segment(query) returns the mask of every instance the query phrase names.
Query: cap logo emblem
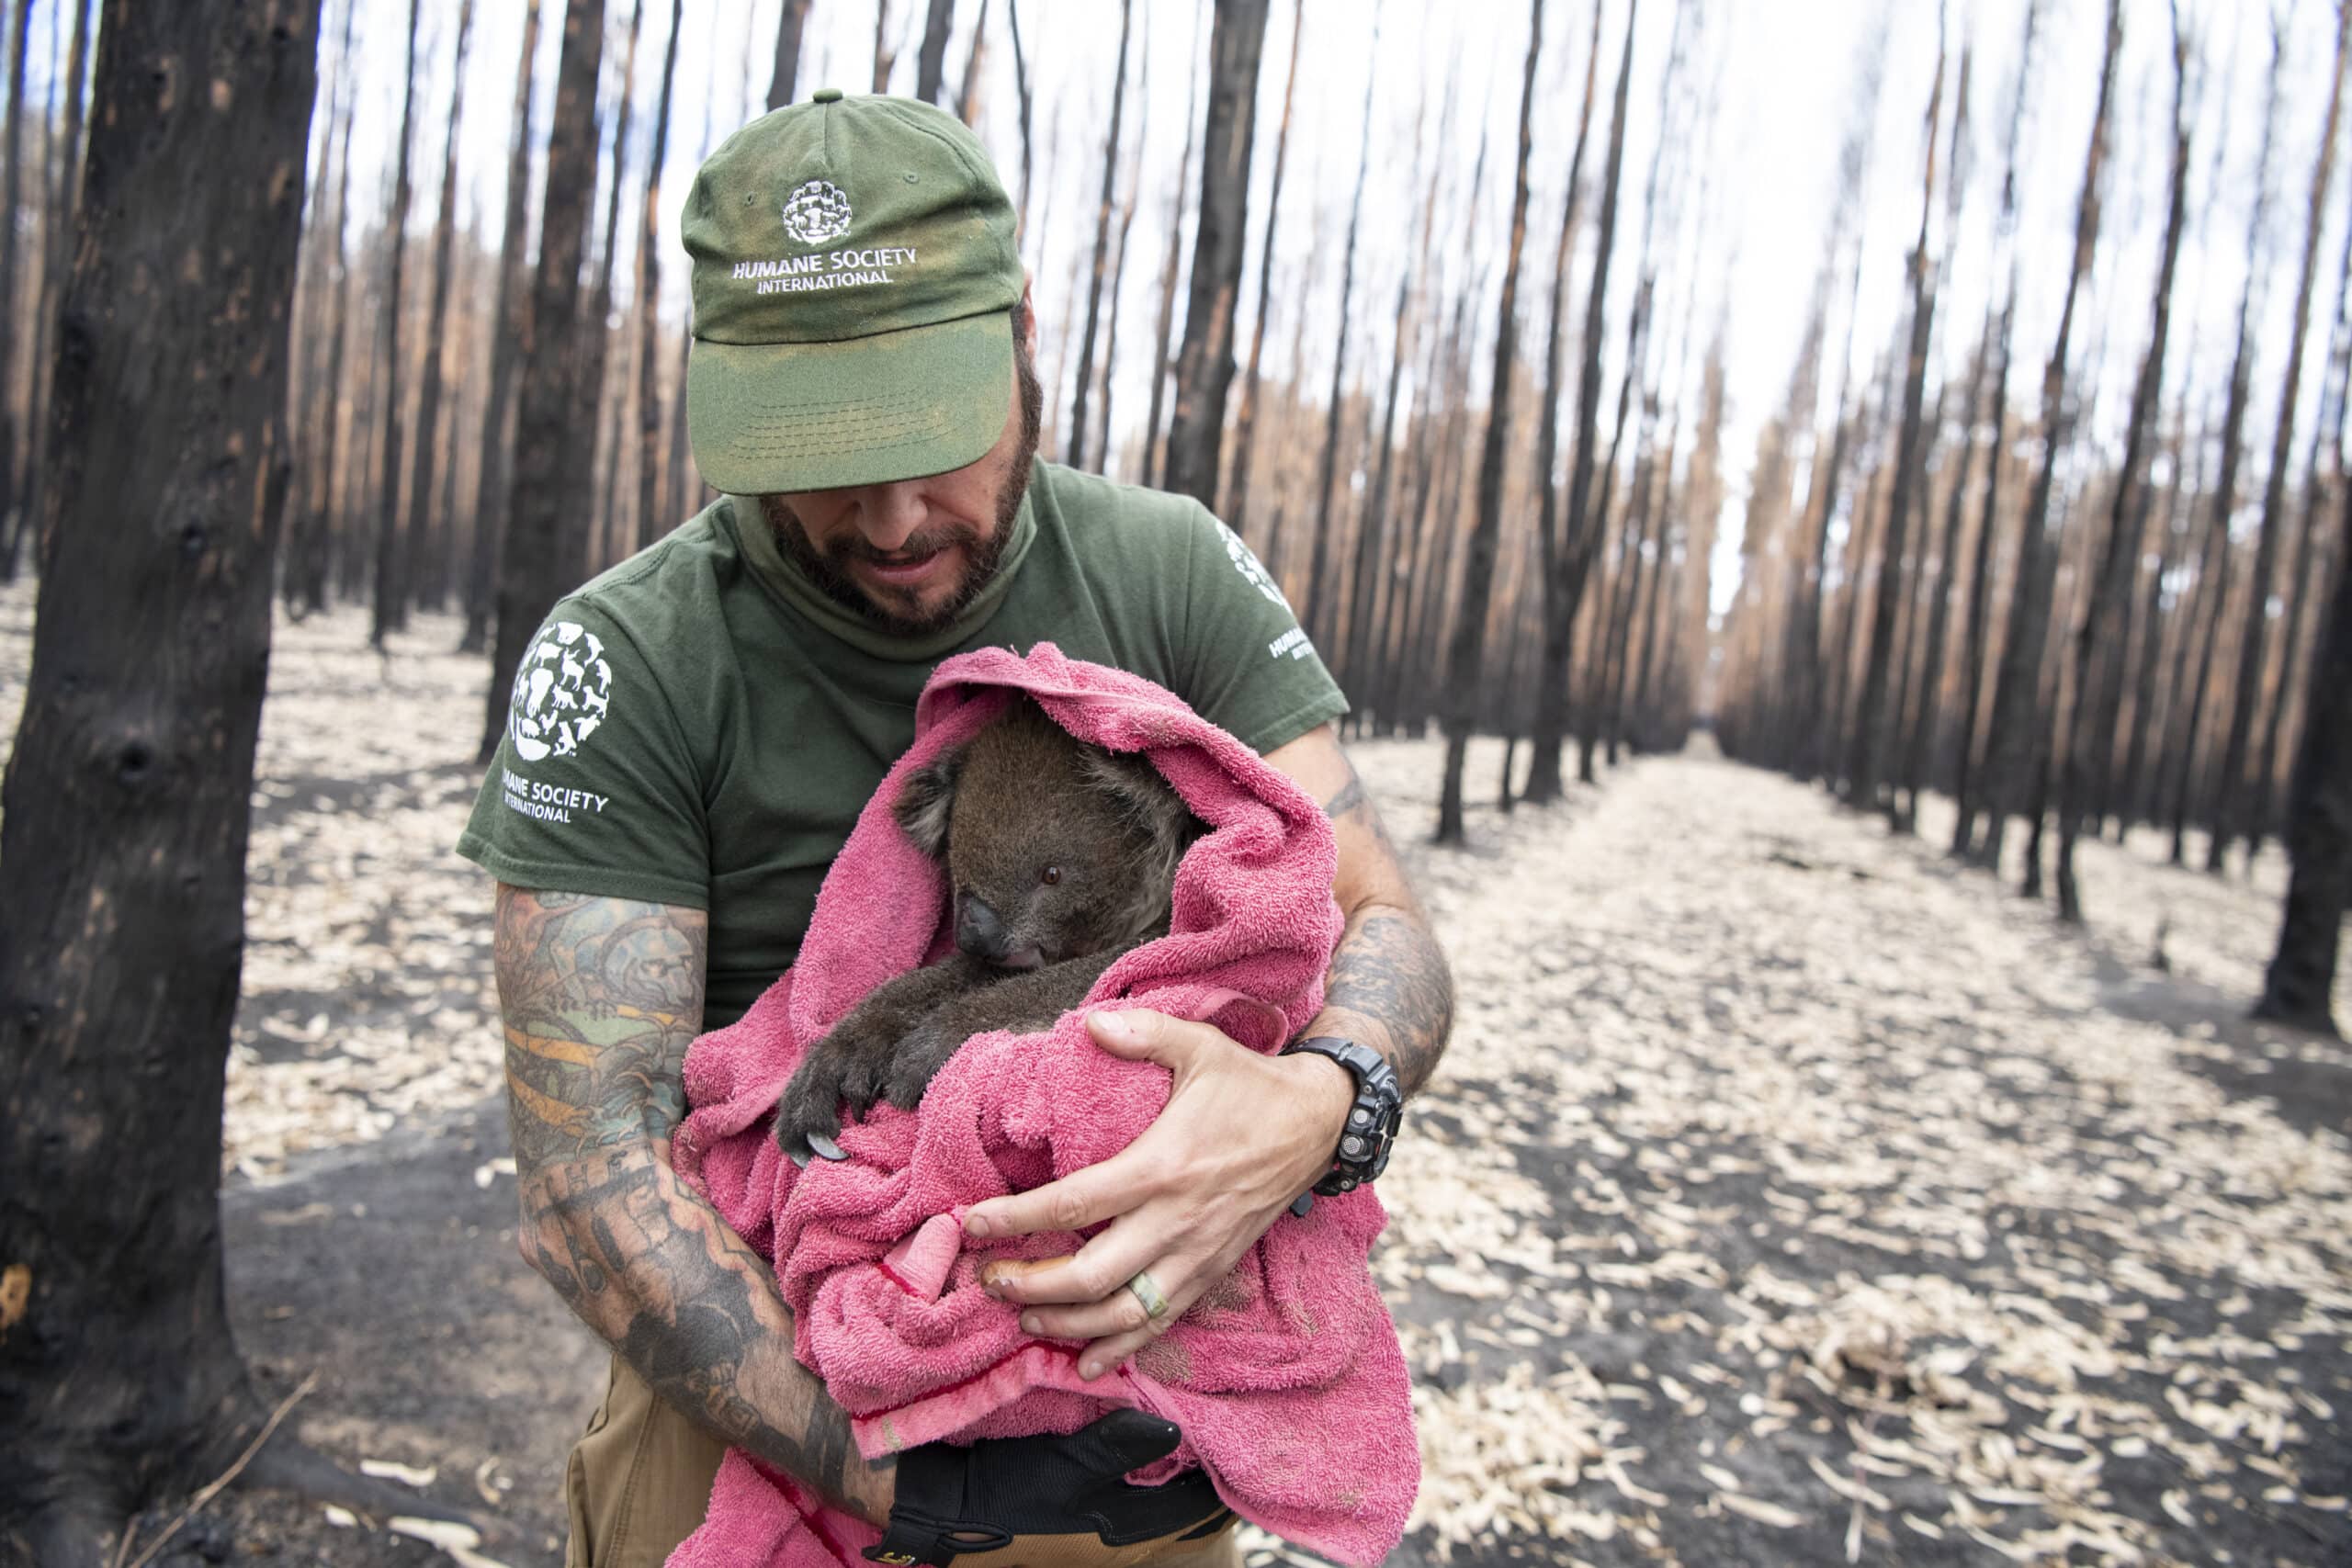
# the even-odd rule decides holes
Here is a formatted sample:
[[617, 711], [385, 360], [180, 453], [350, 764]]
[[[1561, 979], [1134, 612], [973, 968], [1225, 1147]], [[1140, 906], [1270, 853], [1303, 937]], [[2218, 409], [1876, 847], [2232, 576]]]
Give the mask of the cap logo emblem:
[[845, 234], [851, 227], [852, 212], [847, 196], [834, 185], [822, 180], [808, 180], [794, 191], [782, 209], [783, 226], [793, 238], [806, 245], [820, 245]]

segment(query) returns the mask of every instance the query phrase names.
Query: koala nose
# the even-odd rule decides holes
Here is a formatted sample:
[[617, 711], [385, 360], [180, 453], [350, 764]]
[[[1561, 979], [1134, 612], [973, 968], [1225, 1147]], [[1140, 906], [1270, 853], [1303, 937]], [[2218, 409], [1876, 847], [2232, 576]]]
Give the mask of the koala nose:
[[956, 921], [956, 942], [958, 948], [968, 954], [985, 959], [993, 959], [1001, 949], [1005, 934], [1000, 918], [991, 907], [977, 896], [967, 895], [958, 900]]
[[1002, 967], [1023, 969], [1037, 967], [1041, 957], [1035, 943], [1028, 944], [1017, 952], [1012, 951], [1012, 938], [996, 911], [979, 897], [967, 894], [957, 901], [955, 941], [958, 949], [969, 955]]

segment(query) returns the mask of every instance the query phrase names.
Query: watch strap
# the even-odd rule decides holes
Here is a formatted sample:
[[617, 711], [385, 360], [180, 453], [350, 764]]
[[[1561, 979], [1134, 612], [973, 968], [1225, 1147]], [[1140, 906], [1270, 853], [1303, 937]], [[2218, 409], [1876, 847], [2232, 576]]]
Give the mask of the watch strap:
[[1310, 1190], [1313, 1193], [1328, 1196], [1342, 1194], [1378, 1177], [1385, 1168], [1401, 1113], [1402, 1092], [1393, 1068], [1378, 1054], [1361, 1043], [1338, 1036], [1314, 1036], [1293, 1043], [1283, 1054], [1306, 1053], [1325, 1055], [1346, 1068], [1356, 1081], [1356, 1094], [1334, 1155], [1331, 1171]]

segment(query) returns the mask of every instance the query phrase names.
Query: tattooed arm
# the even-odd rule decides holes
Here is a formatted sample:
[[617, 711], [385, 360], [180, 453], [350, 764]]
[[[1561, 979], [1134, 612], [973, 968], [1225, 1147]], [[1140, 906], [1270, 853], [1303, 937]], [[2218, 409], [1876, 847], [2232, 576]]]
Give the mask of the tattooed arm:
[[1304, 1033], [1349, 1037], [1371, 1047], [1391, 1064], [1408, 1098], [1428, 1081], [1443, 1050], [1452, 1023], [1453, 995], [1450, 969], [1401, 867], [1376, 808], [1329, 726], [1270, 753], [1267, 760], [1309, 790], [1333, 822], [1339, 856], [1333, 893], [1347, 919], [1328, 977], [1324, 1010]]
[[707, 920], [703, 911], [643, 902], [501, 886], [496, 896], [495, 959], [504, 1031], [511, 1133], [522, 1200], [521, 1251], [583, 1320], [675, 1408], [724, 1440], [804, 1481], [830, 1501], [878, 1524], [889, 1513], [895, 1461], [864, 1461], [854, 1453], [846, 1416], [792, 1355], [793, 1324], [766, 1262], [731, 1232], [710, 1204], [678, 1180], [668, 1161], [670, 1136], [684, 1111], [682, 1062], [702, 1018]]

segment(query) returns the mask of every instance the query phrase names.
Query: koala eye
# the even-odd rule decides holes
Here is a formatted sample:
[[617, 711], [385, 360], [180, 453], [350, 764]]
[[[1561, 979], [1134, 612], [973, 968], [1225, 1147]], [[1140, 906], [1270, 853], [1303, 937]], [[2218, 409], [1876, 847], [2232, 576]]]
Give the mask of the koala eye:
[[1047, 865], [1041, 871], [1041, 882], [1046, 886], [1057, 886], [1061, 879], [1062, 872], [1058, 865]]

